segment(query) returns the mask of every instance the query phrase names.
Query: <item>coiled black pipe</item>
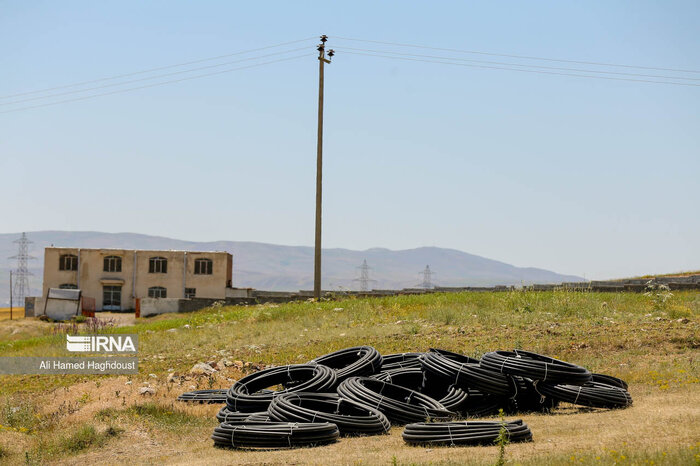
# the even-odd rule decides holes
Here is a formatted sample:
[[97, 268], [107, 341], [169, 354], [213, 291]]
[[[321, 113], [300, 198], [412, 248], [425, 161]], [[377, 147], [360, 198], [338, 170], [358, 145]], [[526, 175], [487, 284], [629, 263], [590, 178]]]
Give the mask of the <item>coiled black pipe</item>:
[[359, 346], [342, 349], [316, 358], [307, 364], [318, 364], [323, 365], [335, 370], [338, 384], [349, 377], [358, 376], [368, 376], [374, 374], [379, 371], [382, 364], [382, 356], [376, 349], [370, 346]]
[[308, 393], [300, 392], [281, 395], [273, 400], [268, 410], [271, 421], [286, 422], [328, 422], [336, 424], [342, 435], [374, 435], [383, 434], [389, 431], [391, 424], [385, 415], [378, 410], [351, 400], [341, 398], [339, 395], [330, 393]]
[[504, 409], [506, 413], [546, 412], [554, 408], [558, 405], [558, 401], [537, 391], [533, 381], [529, 379], [517, 376], [512, 377], [515, 388], [515, 394], [507, 400]]
[[592, 377], [591, 382], [597, 382], [606, 384], [622, 388], [628, 391], [628, 384], [623, 380], [619, 378], [613, 376], [602, 374], [592, 373]]
[[225, 422], [233, 424], [249, 421], [252, 416], [254, 420], [260, 418], [256, 415], [267, 415], [267, 411], [255, 413], [234, 411], [230, 411], [227, 406], [223, 406], [216, 415], [217, 420], [221, 423]]
[[485, 421], [448, 422], [428, 423], [416, 423], [407, 425], [402, 435], [405, 442], [414, 445], [445, 445], [449, 446], [456, 445], [467, 445], [494, 444], [504, 426], [506, 430], [506, 434], [510, 442], [532, 441], [532, 434], [528, 426], [521, 420], [516, 420], [503, 423], [497, 421], [493, 422]]
[[424, 373], [420, 367], [411, 367], [392, 369], [380, 372], [370, 377], [423, 393], [437, 400], [447, 409], [453, 412], [463, 414], [463, 409], [468, 403], [468, 399], [471, 397], [483, 398], [481, 393], [475, 390], [469, 389], [465, 390], [448, 385], [443, 381], [438, 379], [432, 380], [427, 380]]
[[339, 434], [337, 426], [331, 423], [270, 423], [255, 423], [237, 424], [223, 423], [214, 429], [212, 436], [215, 446], [234, 448], [252, 448], [273, 449], [303, 447], [329, 444], [337, 441]]
[[590, 382], [583, 385], [554, 385], [543, 383], [539, 383], [535, 386], [541, 393], [554, 399], [582, 406], [613, 409], [618, 408], [626, 408], [632, 404], [632, 398], [628, 391], [624, 388], [598, 382]]
[[246, 419], [244, 423], [267, 423], [271, 422], [271, 419], [268, 412], [256, 412], [258, 413], [253, 413], [247, 418]]
[[577, 365], [535, 353], [521, 350], [512, 351], [498, 351], [486, 353], [480, 361], [480, 366], [495, 372], [511, 375], [515, 375], [551, 384], [560, 384], [583, 385], [591, 380], [591, 373], [586, 369]]
[[406, 424], [412, 422], [434, 419], [447, 419], [452, 417], [456, 414], [448, 410], [438, 401], [422, 393], [397, 385], [366, 377], [352, 377], [342, 382], [338, 387], [337, 391], [343, 397], [374, 408], [384, 413], [393, 424]]
[[418, 358], [425, 353], [418, 352], [410, 352], [406, 353], [401, 353], [382, 355], [382, 363], [380, 369], [381, 371], [385, 371], [400, 368], [422, 367]]
[[509, 376], [494, 370], [481, 366], [479, 360], [445, 350], [432, 349], [421, 357], [422, 368], [428, 374], [440, 378], [449, 383], [462, 389], [471, 388], [476, 389], [484, 393], [505, 397], [512, 396], [516, 390]]
[[419, 391], [423, 388], [424, 376], [423, 370], [419, 367], [394, 368], [392, 369], [383, 370], [371, 376], [371, 378], [391, 383], [415, 390]]
[[186, 402], [192, 402], [212, 404], [221, 403], [226, 403], [226, 398], [228, 390], [224, 389], [209, 389], [207, 390], [199, 390], [183, 393], [177, 397], [177, 401]]
[[[228, 392], [226, 402], [230, 411], [253, 412], [266, 411], [271, 401], [278, 395], [283, 393], [304, 391], [317, 392], [329, 391], [336, 383], [336, 374], [334, 370], [322, 365], [305, 365], [301, 364], [276, 367], [263, 370], [246, 376], [234, 383]], [[276, 385], [282, 385], [283, 390], [277, 391], [265, 390]]]

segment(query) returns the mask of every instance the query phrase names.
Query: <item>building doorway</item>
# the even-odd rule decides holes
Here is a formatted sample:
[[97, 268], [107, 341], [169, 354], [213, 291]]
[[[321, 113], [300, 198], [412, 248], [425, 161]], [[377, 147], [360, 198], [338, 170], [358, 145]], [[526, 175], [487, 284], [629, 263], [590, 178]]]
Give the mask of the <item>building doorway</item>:
[[121, 286], [107, 285], [103, 285], [103, 304], [102, 309], [109, 311], [117, 311], [121, 310]]

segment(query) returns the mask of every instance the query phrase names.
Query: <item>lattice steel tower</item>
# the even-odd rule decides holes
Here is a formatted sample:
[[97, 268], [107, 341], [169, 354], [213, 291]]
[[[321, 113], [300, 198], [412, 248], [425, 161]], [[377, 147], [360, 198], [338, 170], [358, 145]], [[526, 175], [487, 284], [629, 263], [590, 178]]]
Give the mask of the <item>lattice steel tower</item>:
[[33, 274], [28, 269], [28, 261], [35, 258], [29, 255], [28, 250], [28, 246], [33, 242], [28, 239], [26, 233], [22, 233], [21, 237], [13, 242], [18, 244], [18, 254], [9, 258], [17, 260], [17, 268], [13, 274], [13, 278], [14, 282], [13, 287], [13, 300], [16, 305], [23, 307], [25, 298], [29, 292], [29, 276]]
[[362, 265], [357, 268], [360, 270], [360, 277], [352, 281], [360, 281], [360, 291], [365, 292], [369, 291], [369, 282], [374, 281], [369, 278], [369, 272], [370, 268], [364, 259]]
[[423, 288], [427, 289], [431, 289], [433, 288], [432, 277], [433, 273], [430, 269], [429, 265], [426, 265], [426, 266], [422, 273], [423, 278], [422, 282], [420, 286]]

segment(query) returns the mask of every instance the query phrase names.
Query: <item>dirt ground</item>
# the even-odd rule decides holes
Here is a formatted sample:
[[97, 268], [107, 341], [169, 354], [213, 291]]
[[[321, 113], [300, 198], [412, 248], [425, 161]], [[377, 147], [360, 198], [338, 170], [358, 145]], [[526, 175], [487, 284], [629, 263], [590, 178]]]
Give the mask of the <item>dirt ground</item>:
[[[623, 410], [594, 410], [580, 409], [569, 405], [549, 415], [536, 414], [519, 416], [532, 428], [534, 439], [532, 443], [511, 444], [506, 447], [507, 459], [516, 463], [535, 464], [598, 462], [621, 464], [634, 464], [635, 453], [648, 455], [647, 447], [651, 441], [661, 456], [672, 454], [678, 447], [692, 450], [700, 439], [700, 432], [697, 427], [700, 416], [700, 393], [690, 387], [664, 393], [646, 388], [631, 391], [635, 401], [633, 407]], [[211, 426], [198, 428], [183, 434], [177, 431], [156, 435], [146, 425], [129, 427], [122, 436], [108, 447], [64, 460], [60, 464], [80, 465], [89, 464], [143, 464], [154, 463], [215, 465], [232, 464], [422, 464], [493, 464], [498, 456], [498, 447], [412, 447], [405, 444], [401, 437], [402, 427], [393, 427], [390, 435], [354, 438], [342, 438], [335, 444], [323, 447], [276, 451], [239, 451], [214, 448], [209, 436], [217, 421], [212, 420]], [[175, 406], [197, 416], [213, 417], [220, 406], [186, 406]], [[88, 419], [106, 405], [98, 403], [85, 408], [78, 416]], [[105, 393], [114, 388], [105, 386]], [[564, 457], [558, 456], [560, 452], [567, 452]], [[60, 404], [61, 400], [54, 400], [54, 404]]]

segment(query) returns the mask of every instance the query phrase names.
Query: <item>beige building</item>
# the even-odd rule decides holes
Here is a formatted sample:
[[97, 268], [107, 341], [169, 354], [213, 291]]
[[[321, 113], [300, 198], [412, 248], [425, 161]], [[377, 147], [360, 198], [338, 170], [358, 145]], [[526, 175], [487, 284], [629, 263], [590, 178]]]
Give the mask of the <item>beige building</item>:
[[227, 291], [232, 285], [232, 255], [226, 252], [207, 252], [107, 249], [61, 248], [50, 247], [45, 249], [43, 287], [43, 297], [47, 296], [48, 288], [80, 289], [84, 297], [95, 298], [95, 310], [131, 310], [135, 308], [135, 298], [204, 298], [225, 299]]

